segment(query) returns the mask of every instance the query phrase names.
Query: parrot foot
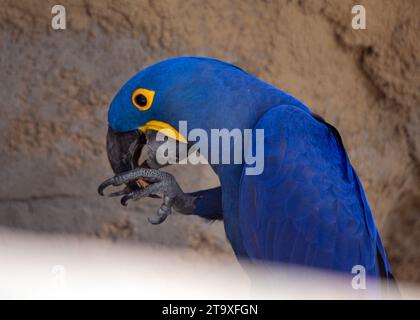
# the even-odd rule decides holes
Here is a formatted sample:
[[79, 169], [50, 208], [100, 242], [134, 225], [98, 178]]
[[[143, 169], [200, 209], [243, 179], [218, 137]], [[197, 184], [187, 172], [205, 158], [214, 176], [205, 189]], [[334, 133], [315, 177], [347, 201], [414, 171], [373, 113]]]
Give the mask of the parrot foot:
[[194, 207], [194, 201], [197, 197], [184, 193], [176, 181], [175, 177], [172, 174], [155, 169], [143, 168], [138, 168], [118, 175], [104, 181], [98, 188], [98, 193], [104, 197], [104, 190], [110, 186], [118, 186], [132, 182], [141, 179], [151, 183], [142, 189], [132, 190], [128, 188], [109, 194], [110, 197], [123, 196], [121, 199], [121, 204], [126, 207], [128, 200], [136, 200], [159, 193], [164, 195], [162, 204], [157, 212], [157, 218], [153, 219], [149, 218], [148, 221], [152, 224], [156, 225], [165, 221], [168, 215], [170, 215], [172, 211], [172, 206], [177, 211], [184, 214], [192, 214]]
[[[140, 179], [144, 179], [150, 182], [156, 182], [162, 179], [164, 173], [156, 169], [140, 168], [136, 168], [136, 169], [120, 174], [106, 180], [99, 185], [98, 189], [98, 193], [104, 197], [104, 191], [107, 187], [112, 186], [119, 186], [126, 183]], [[110, 196], [119, 196], [124, 190], [118, 192], [110, 194]]]
[[172, 213], [173, 199], [169, 198], [170, 197], [165, 196], [162, 204], [158, 210], [157, 213], [157, 218], [153, 219], [149, 217], [148, 222], [154, 225], [156, 225], [160, 224], [165, 221], [168, 216]]

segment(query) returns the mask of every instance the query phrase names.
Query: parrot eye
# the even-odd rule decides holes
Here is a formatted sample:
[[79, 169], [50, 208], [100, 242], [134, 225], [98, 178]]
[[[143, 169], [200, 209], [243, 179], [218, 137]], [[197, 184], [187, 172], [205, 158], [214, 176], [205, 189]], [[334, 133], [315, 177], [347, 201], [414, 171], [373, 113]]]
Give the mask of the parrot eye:
[[143, 111], [147, 110], [151, 107], [155, 93], [154, 91], [146, 89], [136, 89], [132, 95], [132, 102], [136, 108], [137, 107], [139, 110]]
[[142, 107], [146, 106], [147, 104], [147, 98], [142, 94], [137, 94], [139, 95], [135, 96], [135, 100], [136, 104], [137, 104]]

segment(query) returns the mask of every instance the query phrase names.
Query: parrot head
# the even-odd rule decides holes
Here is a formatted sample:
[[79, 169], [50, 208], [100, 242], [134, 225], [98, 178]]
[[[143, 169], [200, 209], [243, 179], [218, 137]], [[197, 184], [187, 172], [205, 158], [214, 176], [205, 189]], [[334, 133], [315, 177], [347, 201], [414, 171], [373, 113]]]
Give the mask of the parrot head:
[[139, 72], [122, 87], [111, 102], [108, 114], [108, 120], [109, 126], [107, 138], [107, 145], [108, 157], [115, 174], [131, 170], [137, 167], [142, 148], [147, 146], [147, 160], [141, 165], [150, 168], [157, 168], [161, 167], [155, 160], [155, 152], [160, 143], [156, 141], [156, 133], [161, 132], [170, 139], [176, 140], [178, 144], [183, 143], [189, 145], [186, 137], [179, 133], [178, 127], [179, 121], [187, 121], [189, 128], [201, 128], [208, 131], [212, 128], [234, 128], [244, 126], [248, 115], [244, 110], [256, 100], [257, 95], [247, 88], [252, 87], [251, 82], [255, 79], [237, 67], [217, 60], [205, 58], [184, 57], [171, 59], [156, 64], [146, 68]]

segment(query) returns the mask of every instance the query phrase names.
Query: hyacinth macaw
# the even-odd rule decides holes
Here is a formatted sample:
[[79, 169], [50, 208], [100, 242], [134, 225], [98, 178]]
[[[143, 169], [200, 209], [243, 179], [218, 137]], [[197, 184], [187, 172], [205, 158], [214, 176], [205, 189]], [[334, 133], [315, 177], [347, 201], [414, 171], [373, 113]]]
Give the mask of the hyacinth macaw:
[[[351, 164], [338, 131], [294, 97], [230, 64], [210, 58], [183, 57], [166, 60], [140, 71], [119, 90], [109, 108], [107, 146], [109, 160], [116, 175], [100, 185], [99, 194], [108, 186], [126, 185], [125, 189], [110, 195], [122, 197], [121, 202], [125, 205], [128, 200], [163, 194], [163, 202], [158, 211], [158, 217], [149, 221], [154, 224], [161, 223], [173, 209], [185, 214], [193, 214], [209, 219], [223, 219], [226, 235], [237, 257], [254, 261], [267, 261], [325, 269], [349, 273], [355, 265], [362, 265], [370, 277], [392, 279], [390, 266], [361, 183]], [[258, 175], [248, 175], [244, 173], [247, 164], [210, 164], [220, 180], [221, 187], [188, 194], [183, 192], [171, 174], [161, 171], [155, 157], [157, 147], [156, 132], [164, 129], [168, 137], [190, 146], [190, 142], [176, 129], [180, 120], [187, 121], [189, 129], [200, 128], [208, 132], [213, 128], [264, 129], [264, 171]], [[148, 148], [146, 161], [139, 165], [137, 160], [144, 145]], [[139, 178], [151, 184], [145, 187], [138, 187]], [[255, 145], [246, 152], [253, 152]]]

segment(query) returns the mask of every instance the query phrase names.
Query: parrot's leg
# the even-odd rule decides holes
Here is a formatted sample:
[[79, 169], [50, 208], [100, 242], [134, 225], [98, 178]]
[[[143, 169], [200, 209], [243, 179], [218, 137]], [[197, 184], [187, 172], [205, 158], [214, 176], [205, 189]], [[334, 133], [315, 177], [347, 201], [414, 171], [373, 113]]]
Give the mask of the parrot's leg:
[[104, 195], [103, 191], [109, 186], [119, 186], [135, 180], [142, 179], [152, 183], [143, 189], [131, 191], [129, 190], [124, 190], [110, 194], [110, 196], [117, 196], [124, 195], [121, 200], [121, 204], [125, 206], [129, 200], [137, 200], [155, 193], [161, 193], [164, 195], [163, 202], [158, 211], [158, 220], [153, 220], [149, 219], [149, 223], [156, 224], [162, 223], [171, 212], [172, 206], [177, 211], [184, 214], [191, 214], [194, 209], [194, 200], [198, 197], [184, 193], [176, 181], [175, 177], [169, 173], [155, 169], [141, 168], [137, 168], [113, 177], [105, 181], [99, 186], [98, 191], [99, 194]]

